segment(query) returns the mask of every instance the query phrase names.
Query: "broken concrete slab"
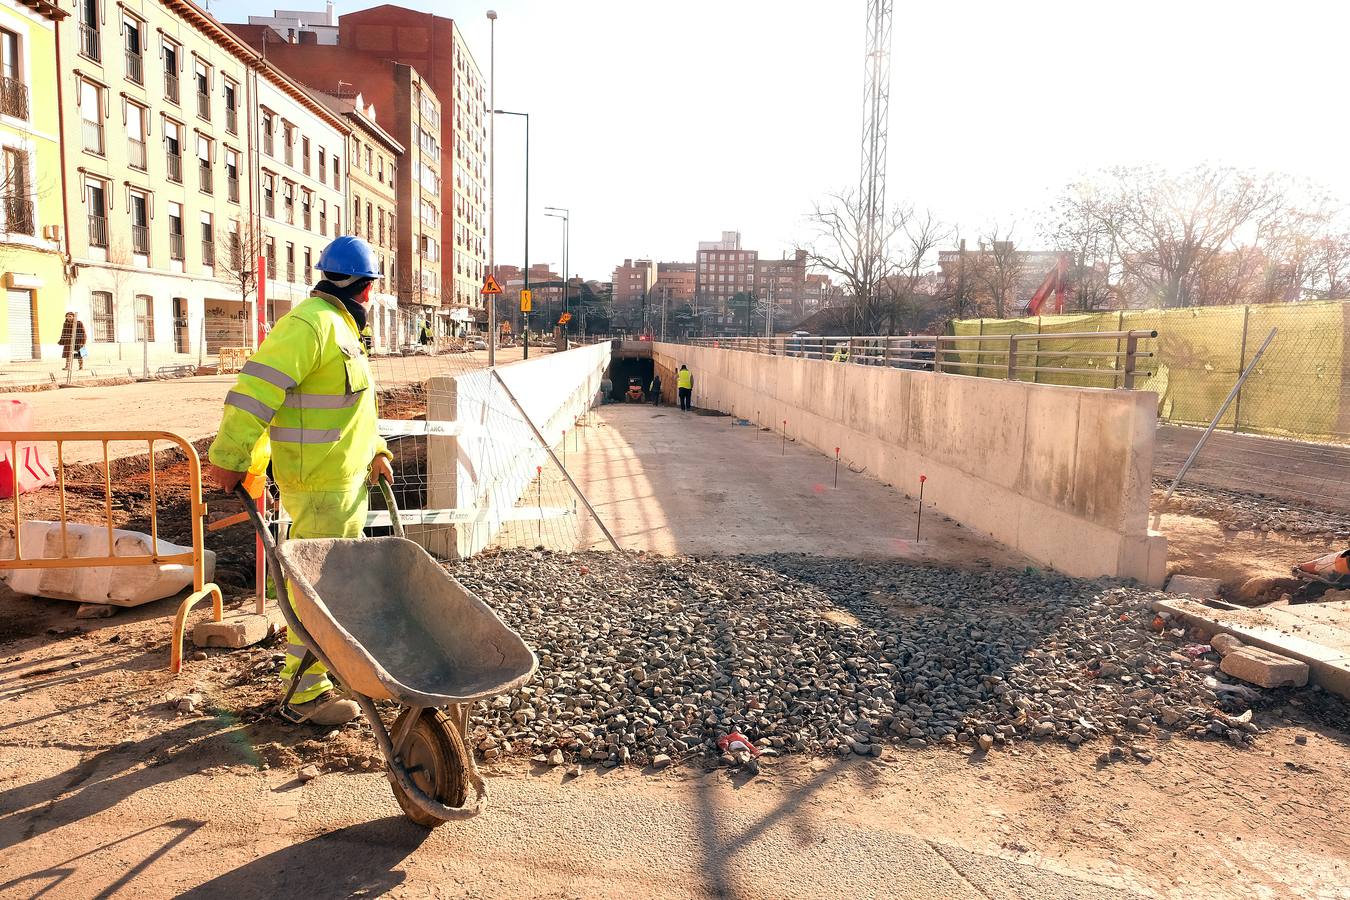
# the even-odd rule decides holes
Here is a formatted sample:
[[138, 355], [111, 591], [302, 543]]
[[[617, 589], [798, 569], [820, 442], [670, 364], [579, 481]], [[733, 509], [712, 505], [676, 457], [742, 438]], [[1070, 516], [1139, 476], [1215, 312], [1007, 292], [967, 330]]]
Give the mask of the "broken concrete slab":
[[1304, 662], [1279, 655], [1258, 647], [1238, 647], [1225, 655], [1220, 666], [1222, 672], [1263, 688], [1300, 687], [1307, 685], [1310, 667]]
[[227, 615], [222, 622], [202, 622], [193, 627], [192, 642], [199, 647], [220, 647], [232, 649], [238, 649], [256, 644], [268, 638], [273, 632], [273, 625], [266, 616], [251, 613]]
[[1222, 632], [1237, 636], [1245, 645], [1260, 647], [1307, 664], [1309, 668], [1309, 681], [1333, 693], [1350, 699], [1350, 602], [1298, 604], [1286, 607], [1244, 608], [1218, 601], [1201, 602], [1184, 597], [1171, 597], [1156, 600], [1152, 606], [1156, 611], [1169, 613], [1183, 623], [1211, 634]]
[[1172, 576], [1167, 585], [1166, 593], [1186, 595], [1199, 599], [1219, 599], [1221, 584], [1219, 579], [1177, 574]]
[[1210, 643], [1211, 647], [1222, 656], [1226, 656], [1233, 651], [1243, 647], [1242, 641], [1230, 634], [1222, 633], [1214, 635]]
[[116, 607], [109, 604], [85, 603], [79, 606], [75, 614], [76, 618], [84, 619], [103, 618], [108, 618], [114, 615]]

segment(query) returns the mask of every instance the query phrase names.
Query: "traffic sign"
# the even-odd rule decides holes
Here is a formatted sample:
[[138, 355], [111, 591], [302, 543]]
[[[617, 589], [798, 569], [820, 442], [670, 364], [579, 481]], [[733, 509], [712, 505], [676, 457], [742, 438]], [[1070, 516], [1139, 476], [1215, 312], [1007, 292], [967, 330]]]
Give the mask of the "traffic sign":
[[532, 291], [528, 289], [523, 289], [520, 295], [520, 312], [532, 312]]
[[570, 312], [564, 312], [559, 319], [559, 324], [561, 325], [570, 322], [572, 315]]
[[502, 293], [502, 290], [492, 274], [488, 273], [485, 277], [484, 285], [481, 290], [481, 294], [485, 296], [490, 295], [498, 295]]

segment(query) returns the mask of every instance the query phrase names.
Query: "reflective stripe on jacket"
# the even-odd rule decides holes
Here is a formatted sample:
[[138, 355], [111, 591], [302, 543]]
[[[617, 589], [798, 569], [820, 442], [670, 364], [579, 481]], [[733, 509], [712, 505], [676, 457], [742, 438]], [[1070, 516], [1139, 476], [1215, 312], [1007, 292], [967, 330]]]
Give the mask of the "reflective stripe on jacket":
[[678, 371], [678, 387], [685, 389], [692, 389], [693, 380], [691, 370], [683, 369]]
[[282, 491], [342, 491], [364, 478], [375, 455], [389, 453], [378, 433], [374, 384], [355, 321], [336, 299], [318, 292], [281, 318], [244, 366], [234, 389], [227, 395], [220, 430], [208, 453], [212, 463], [230, 471], [243, 471], [255, 467], [260, 443], [270, 438], [273, 476]]

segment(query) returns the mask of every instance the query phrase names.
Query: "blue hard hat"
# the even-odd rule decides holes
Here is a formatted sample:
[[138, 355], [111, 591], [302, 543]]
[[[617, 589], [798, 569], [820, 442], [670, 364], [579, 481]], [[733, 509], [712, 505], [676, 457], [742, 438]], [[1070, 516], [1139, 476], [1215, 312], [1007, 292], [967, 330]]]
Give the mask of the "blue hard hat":
[[315, 267], [319, 271], [359, 277], [377, 278], [381, 275], [379, 263], [371, 246], [359, 237], [344, 235], [335, 239], [324, 248]]

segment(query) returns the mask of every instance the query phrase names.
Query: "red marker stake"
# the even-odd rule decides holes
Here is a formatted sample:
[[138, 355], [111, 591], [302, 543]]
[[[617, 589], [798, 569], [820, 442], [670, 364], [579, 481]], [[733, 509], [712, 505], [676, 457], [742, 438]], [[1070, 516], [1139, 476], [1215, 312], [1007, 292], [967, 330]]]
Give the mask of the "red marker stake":
[[783, 420], [782, 441], [780, 456], [785, 454], [786, 430], [787, 420]]
[[840, 447], [835, 447], [836, 457], [834, 471], [834, 488], [837, 489], [839, 464], [840, 458]]
[[536, 480], [537, 486], [537, 507], [539, 514], [537, 525], [537, 531], [538, 539], [542, 544], [542, 467], [537, 465], [536, 470], [537, 476]]
[[920, 538], [922, 518], [924, 485], [926, 481], [926, 475], [921, 474], [920, 479], [920, 487], [919, 498], [918, 515], [916, 529], [916, 543]]

